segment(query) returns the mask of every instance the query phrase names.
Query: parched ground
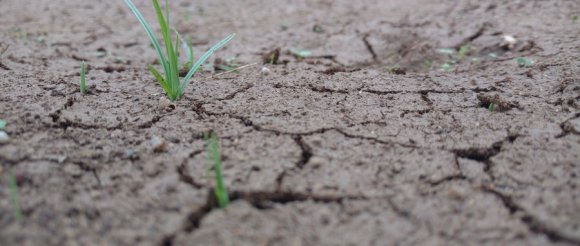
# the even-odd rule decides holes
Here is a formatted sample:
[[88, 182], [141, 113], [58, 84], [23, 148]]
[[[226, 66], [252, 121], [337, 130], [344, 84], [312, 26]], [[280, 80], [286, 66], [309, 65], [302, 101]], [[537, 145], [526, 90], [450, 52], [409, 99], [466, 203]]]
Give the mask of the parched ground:
[[[180, 33], [192, 37], [197, 55], [229, 33], [238, 33], [234, 41], [212, 57], [254, 65], [225, 75], [211, 69], [197, 75], [173, 110], [159, 101], [164, 95], [146, 68], [157, 59], [141, 26], [122, 1], [24, 0], [0, 0], [0, 51], [6, 50], [0, 58], [0, 119], [6, 120], [10, 142], [0, 144], [0, 245], [482, 245], [580, 245], [580, 38], [580, 2], [572, 0], [549, 1], [451, 0], [397, 0], [237, 1], [231, 0], [171, 1], [173, 21]], [[213, 180], [203, 175], [207, 160], [202, 133], [213, 130], [220, 136], [225, 178], [233, 202], [224, 210], [216, 208], [212, 194]], [[24, 219], [16, 221], [7, 183], [8, 172], [16, 173]], [[90, 95], [81, 96], [78, 90], [80, 61], [87, 60]], [[150, 1], [135, 1], [150, 21], [155, 21]], [[278, 47], [282, 53], [276, 64], [261, 64]], [[302, 60], [288, 53], [291, 49], [312, 51], [311, 56]], [[166, 141], [165, 152], [153, 152], [154, 138]], [[534, 62], [533, 66], [519, 66], [515, 59], [523, 56]], [[512, 35], [518, 42], [506, 47], [503, 36]]]

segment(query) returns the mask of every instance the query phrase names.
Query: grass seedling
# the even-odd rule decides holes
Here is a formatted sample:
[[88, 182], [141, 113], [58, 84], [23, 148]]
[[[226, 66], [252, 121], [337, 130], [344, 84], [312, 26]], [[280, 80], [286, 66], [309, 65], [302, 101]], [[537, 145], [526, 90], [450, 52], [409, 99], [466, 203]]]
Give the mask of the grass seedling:
[[207, 143], [207, 150], [208, 156], [210, 156], [213, 161], [213, 169], [214, 167], [216, 185], [215, 190], [215, 195], [217, 199], [218, 204], [220, 208], [224, 208], [228, 205], [229, 199], [226, 187], [223, 181], [222, 167], [221, 162], [221, 156], [219, 150], [219, 145], [217, 137], [215, 133], [211, 133], [211, 137], [210, 135], [209, 138], [207, 132], [204, 136]]
[[441, 69], [440, 70], [444, 72], [448, 72], [451, 68], [452, 67], [451, 64], [450, 64], [446, 62], [447, 63], [445, 63], [441, 65]]
[[0, 130], [3, 130], [4, 129], [6, 125], [6, 121], [2, 120], [0, 120]]
[[86, 91], [85, 74], [85, 63], [84, 60], [81, 64], [80, 81], [80, 91], [82, 95], [86, 94], [87, 89]]
[[470, 50], [471, 46], [468, 44], [461, 46], [458, 52], [458, 58], [459, 60], [463, 60], [466, 56]]
[[291, 49], [290, 52], [292, 55], [299, 59], [303, 59], [312, 56], [312, 52], [307, 50], [303, 50]]
[[488, 109], [490, 112], [494, 112], [494, 111], [496, 108], [497, 107], [496, 104], [492, 103], [490, 103]]
[[516, 61], [518, 64], [519, 65], [523, 67], [529, 67], [533, 66], [534, 62], [533, 61], [529, 59], [524, 57], [519, 57], [521, 58], [517, 58]]
[[169, 11], [168, 0], [165, 1], [165, 16], [157, 0], [153, 0], [154, 7], [161, 30], [165, 47], [165, 55], [159, 42], [155, 36], [150, 25], [146, 21], [143, 16], [131, 0], [123, 0], [135, 15], [145, 30], [153, 46], [157, 53], [160, 63], [163, 68], [164, 73], [163, 77], [159, 71], [150, 65], [149, 69], [171, 101], [178, 100], [183, 94], [185, 88], [189, 82], [189, 80], [203, 63], [215, 52], [229, 42], [235, 35], [231, 34], [213, 46], [193, 64], [184, 78], [180, 82], [179, 73], [179, 45], [180, 39], [179, 34], [175, 30], [175, 42], [171, 36], [170, 18]]
[[8, 174], [9, 189], [10, 187], [10, 195], [13, 203], [15, 218], [16, 216], [17, 221], [21, 221], [22, 219], [22, 215], [18, 190], [16, 179], [13, 173]]

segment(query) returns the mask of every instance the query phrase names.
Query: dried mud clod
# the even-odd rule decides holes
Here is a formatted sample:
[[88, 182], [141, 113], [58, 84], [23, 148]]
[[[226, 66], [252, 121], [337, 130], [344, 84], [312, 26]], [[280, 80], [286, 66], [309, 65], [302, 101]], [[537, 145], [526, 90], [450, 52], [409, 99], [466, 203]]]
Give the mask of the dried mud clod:
[[519, 103], [517, 102], [512, 102], [502, 99], [498, 94], [492, 95], [485, 95], [479, 94], [481, 95], [477, 95], [477, 99], [478, 99], [480, 103], [479, 104], [480, 106], [486, 108], [490, 108], [490, 104], [491, 104], [495, 105], [492, 110], [495, 111], [504, 112], [512, 109], [513, 108], [519, 108]]
[[325, 70], [321, 71], [322, 74], [331, 75], [332, 75], [339, 72], [348, 72], [348, 70], [344, 67], [331, 67]]
[[262, 63], [265, 64], [278, 64], [280, 56], [281, 48], [278, 47], [262, 55]]

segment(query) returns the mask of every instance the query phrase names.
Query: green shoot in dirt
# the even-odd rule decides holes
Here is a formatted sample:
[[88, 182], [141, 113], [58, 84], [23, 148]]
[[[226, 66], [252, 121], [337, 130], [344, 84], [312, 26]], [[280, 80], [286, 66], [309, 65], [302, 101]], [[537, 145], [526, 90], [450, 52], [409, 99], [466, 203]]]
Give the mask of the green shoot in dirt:
[[21, 221], [22, 219], [22, 215], [18, 190], [16, 179], [13, 173], [8, 174], [9, 189], [10, 187], [10, 195], [13, 203], [15, 218], [16, 216], [17, 221]]
[[529, 59], [524, 57], [519, 57], [521, 58], [517, 58], [516, 61], [518, 64], [519, 65], [523, 67], [529, 67], [533, 66], [534, 62], [533, 61]]
[[80, 90], [81, 94], [86, 94], [87, 89], [86, 91], [85, 74], [85, 63], [84, 60], [81, 64], [80, 81]]
[[491, 113], [492, 112], [496, 109], [496, 104], [492, 103], [490, 103], [488, 109]]
[[448, 72], [451, 68], [452, 67], [451, 64], [450, 64], [446, 62], [447, 63], [442, 64], [441, 67], [441, 71], [446, 72]]
[[468, 44], [461, 46], [458, 52], [458, 58], [459, 60], [463, 60], [466, 56], [467, 54], [470, 50], [471, 46]]
[[164, 76], [150, 64], [149, 69], [171, 101], [178, 100], [183, 94], [185, 88], [189, 82], [189, 80], [203, 63], [215, 52], [229, 42], [235, 35], [231, 34], [216, 44], [212, 47], [192, 65], [185, 77], [180, 82], [179, 73], [179, 45], [180, 39], [179, 34], [175, 30], [175, 44], [172, 39], [171, 32], [168, 0], [165, 1], [165, 16], [157, 0], [153, 0], [154, 7], [161, 30], [165, 47], [165, 55], [159, 42], [155, 36], [150, 25], [146, 21], [143, 16], [131, 0], [123, 0], [135, 15], [145, 30], [152, 44], [156, 51], [164, 72]]
[[6, 125], [6, 121], [2, 120], [0, 120], [0, 130], [3, 130], [4, 129]]
[[211, 133], [209, 138], [206, 132], [206, 134], [203, 135], [207, 143], [207, 150], [208, 156], [210, 156], [213, 161], [213, 165], [215, 173], [215, 182], [216, 180], [215, 194], [218, 204], [220, 208], [224, 208], [228, 205], [229, 199], [226, 187], [223, 181], [223, 177], [221, 161], [221, 157], [219, 151], [219, 145], [217, 137], [215, 133]]
[[303, 50], [291, 49], [290, 52], [292, 55], [299, 59], [303, 59], [312, 56], [312, 52], [307, 50]]

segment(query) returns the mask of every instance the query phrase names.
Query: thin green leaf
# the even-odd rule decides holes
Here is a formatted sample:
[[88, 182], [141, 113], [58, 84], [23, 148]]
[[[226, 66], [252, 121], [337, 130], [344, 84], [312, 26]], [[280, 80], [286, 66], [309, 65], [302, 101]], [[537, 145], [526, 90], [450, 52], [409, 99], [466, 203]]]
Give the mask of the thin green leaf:
[[[162, 75], [151, 65], [148, 65], [149, 70], [159, 83], [164, 91], [169, 92], [170, 90], [168, 89], [170, 89]], [[167, 95], [171, 98], [173, 96], [169, 95]]]
[[157, 39], [153, 33], [151, 26], [149, 25], [143, 16], [131, 0], [124, 0], [124, 1], [137, 18], [138, 20], [144, 28], [158, 55], [160, 62], [163, 66], [166, 71], [168, 70], [168, 65], [167, 60], [164, 55], [161, 49], [161, 47]]
[[180, 92], [180, 97], [183, 93], [184, 89], [189, 82], [189, 80], [202, 64], [214, 53], [219, 49], [222, 47], [235, 37], [235, 34], [231, 34], [209, 49], [204, 55], [200, 57], [197, 61], [191, 68], [188, 73], [183, 80], [181, 84], [179, 92]]
[[192, 44], [187, 42], [180, 34], [176, 32], [181, 42], [181, 46], [183, 50], [185, 50], [187, 58], [187, 60], [190, 66], [193, 64], [193, 55]]
[[6, 125], [6, 121], [2, 120], [0, 120], [0, 130], [4, 129]]
[[219, 207], [224, 208], [228, 205], [229, 199], [226, 187], [223, 181], [223, 176], [221, 162], [221, 156], [219, 152], [219, 145], [217, 137], [215, 133], [212, 133], [210, 138], [208, 142], [208, 152], [212, 157], [214, 165], [215, 177], [216, 184], [215, 193], [216, 197]]
[[166, 49], [168, 64], [167, 68], [165, 69], [165, 73], [166, 81], [170, 88], [171, 94], [175, 94], [178, 92], [179, 84], [177, 73], [176, 59], [170, 34], [170, 30], [166, 19], [163, 14], [163, 12], [157, 0], [153, 0], [154, 7], [158, 20], [161, 30]]
[[18, 188], [16, 178], [12, 172], [8, 175], [8, 179], [10, 190], [10, 194], [13, 204], [14, 211], [17, 221], [21, 221], [22, 219], [22, 213], [20, 203]]

